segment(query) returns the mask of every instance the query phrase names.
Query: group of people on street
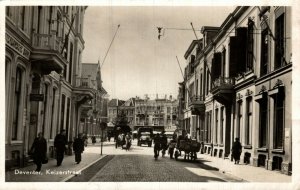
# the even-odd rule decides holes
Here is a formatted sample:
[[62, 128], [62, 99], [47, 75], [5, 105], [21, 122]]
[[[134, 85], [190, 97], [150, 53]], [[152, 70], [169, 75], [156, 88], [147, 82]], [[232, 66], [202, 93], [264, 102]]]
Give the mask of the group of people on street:
[[176, 134], [175, 136], [174, 134], [172, 139], [168, 144], [168, 140], [167, 137], [165, 133], [165, 131], [164, 130], [161, 134], [157, 133], [154, 137], [153, 139], [154, 143], [154, 158], [157, 160], [159, 156], [159, 152], [162, 151], [162, 157], [164, 157], [167, 150], [169, 150], [168, 153], [169, 154], [171, 159], [173, 159], [174, 150], [176, 145]]
[[122, 146], [122, 149], [125, 149], [127, 152], [130, 148], [132, 143], [132, 137], [130, 133], [128, 131], [126, 134], [122, 133], [119, 134], [115, 142], [115, 148], [119, 148], [117, 147]]
[[[154, 145], [154, 157], [156, 161], [159, 156], [159, 152], [162, 151], [162, 157], [164, 157], [167, 149], [171, 159], [173, 159], [174, 149], [179, 144], [180, 140], [184, 140], [188, 138], [187, 134], [185, 130], [183, 130], [181, 135], [177, 137], [176, 133], [173, 135], [172, 140], [168, 143], [167, 137], [164, 131], [160, 134], [158, 133], [153, 137]], [[48, 163], [47, 152], [47, 140], [43, 137], [43, 133], [39, 132], [32, 145], [29, 153], [32, 155], [34, 162], [37, 166], [36, 171], [41, 171], [42, 164]], [[65, 130], [61, 130], [60, 134], [57, 134], [54, 141], [54, 145], [56, 153], [57, 166], [61, 166], [63, 161], [65, 152], [67, 149], [67, 139]], [[85, 144], [85, 139], [83, 134], [78, 134], [78, 137], [74, 141], [73, 146], [73, 150], [75, 154], [75, 161], [78, 165], [81, 161], [81, 154], [83, 153]], [[239, 143], [239, 138], [235, 138], [235, 141], [232, 146], [232, 156], [234, 160], [234, 164], [239, 164], [242, 147], [240, 141]], [[130, 133], [125, 134], [120, 134], [116, 143], [116, 149], [119, 142], [122, 141], [122, 146], [125, 146], [126, 151], [130, 150], [132, 138]]]
[[[39, 132], [37, 137], [35, 138], [33, 143], [29, 152], [32, 156], [35, 163], [37, 167], [35, 171], [41, 171], [42, 164], [44, 164], [48, 163], [47, 152], [47, 142], [45, 138], [43, 137], [43, 133]], [[68, 143], [66, 135], [66, 130], [60, 130], [62, 131], [58, 134], [57, 134], [54, 140], [54, 145], [56, 153], [57, 167], [61, 166], [61, 165], [63, 161], [65, 152], [67, 149], [67, 145]], [[81, 161], [81, 154], [83, 153], [85, 144], [85, 140], [83, 134], [78, 134], [78, 137], [74, 140], [73, 145], [73, 150], [75, 154], [75, 161], [78, 165]]]

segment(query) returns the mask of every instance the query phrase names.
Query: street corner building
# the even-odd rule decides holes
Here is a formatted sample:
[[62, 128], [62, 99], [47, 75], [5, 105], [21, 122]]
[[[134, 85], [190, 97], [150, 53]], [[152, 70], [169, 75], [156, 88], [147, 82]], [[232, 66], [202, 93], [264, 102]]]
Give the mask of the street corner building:
[[83, 28], [84, 15], [87, 7], [63, 6], [6, 6], [5, 51], [5, 111], [6, 115], [5, 138], [5, 165], [7, 170], [10, 169], [25, 166], [31, 161], [30, 157], [28, 153], [35, 137], [37, 136], [38, 132], [42, 132], [48, 144], [48, 154], [49, 158], [55, 158], [55, 153], [53, 144], [55, 136], [60, 130], [65, 129], [69, 145], [68, 154], [72, 154], [71, 144], [78, 133], [87, 132], [83, 124], [86, 118], [94, 117], [98, 123], [101, 119], [97, 105], [101, 99], [102, 95], [106, 93], [102, 86], [100, 69], [97, 73], [98, 64], [95, 63], [93, 73], [87, 74], [84, 64], [81, 63], [82, 54], [84, 49]]
[[292, 77], [292, 38], [291, 7], [264, 6], [248, 7], [242, 6], [235, 9], [223, 22], [220, 26], [203, 26], [201, 30], [203, 38], [192, 41], [184, 56], [187, 62], [184, 75], [184, 81], [179, 83], [179, 113], [178, 117], [180, 125], [188, 131], [193, 138], [197, 138], [203, 145], [201, 152], [222, 159], [231, 159], [231, 148], [235, 138], [239, 138], [242, 145], [241, 162], [258, 167], [263, 167], [268, 170], [276, 170], [288, 175], [292, 173]]

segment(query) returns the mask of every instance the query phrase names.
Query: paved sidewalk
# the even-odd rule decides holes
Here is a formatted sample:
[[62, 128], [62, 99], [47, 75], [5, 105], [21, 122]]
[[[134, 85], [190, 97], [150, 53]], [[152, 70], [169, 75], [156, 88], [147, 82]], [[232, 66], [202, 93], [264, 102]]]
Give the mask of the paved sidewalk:
[[39, 173], [33, 172], [35, 173], [24, 173], [27, 172], [32, 172], [36, 169], [36, 165], [32, 165], [14, 170], [6, 172], [5, 175], [5, 181], [8, 182], [58, 182], [67, 180], [76, 174], [80, 176], [80, 172], [105, 156], [100, 156], [100, 150], [99, 146], [89, 146], [84, 148], [85, 150], [82, 155], [82, 160], [79, 165], [75, 163], [75, 155], [69, 156], [65, 156], [61, 166], [57, 167], [56, 164], [56, 159], [52, 159], [46, 164], [42, 166], [42, 171]]
[[241, 164], [235, 165], [234, 163], [227, 159], [212, 157], [210, 155], [202, 154], [198, 154], [198, 159], [203, 161], [204, 164], [214, 167], [219, 168], [219, 171], [226, 174], [241, 180], [251, 182], [288, 182], [286, 183], [292, 182], [292, 177], [281, 173], [278, 171], [270, 171], [260, 167], [256, 167], [249, 165]]

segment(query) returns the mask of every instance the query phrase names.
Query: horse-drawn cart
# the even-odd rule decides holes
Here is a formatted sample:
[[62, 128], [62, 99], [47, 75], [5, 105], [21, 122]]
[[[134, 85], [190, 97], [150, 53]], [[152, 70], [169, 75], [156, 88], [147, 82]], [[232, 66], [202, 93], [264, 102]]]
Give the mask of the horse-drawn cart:
[[[184, 160], [196, 160], [197, 158], [197, 152], [201, 151], [200, 150], [200, 143], [195, 140], [185, 139], [187, 140], [180, 140], [178, 144], [177, 145], [175, 153], [175, 160], [178, 160], [178, 157], [183, 156], [184, 156]], [[184, 155], [181, 154], [181, 152], [184, 152]]]

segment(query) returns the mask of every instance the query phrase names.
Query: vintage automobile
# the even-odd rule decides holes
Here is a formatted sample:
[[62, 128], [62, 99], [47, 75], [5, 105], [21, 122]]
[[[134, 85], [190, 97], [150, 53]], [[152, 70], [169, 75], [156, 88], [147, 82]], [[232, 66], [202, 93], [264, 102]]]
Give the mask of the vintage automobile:
[[153, 130], [151, 127], [142, 127], [138, 129], [137, 136], [138, 138], [137, 145], [140, 146], [143, 144], [145, 144], [149, 146], [150, 147], [152, 146]]
[[145, 144], [149, 146], [147, 147], [151, 147], [152, 145], [152, 141], [151, 134], [148, 132], [143, 132], [138, 139], [138, 146], [142, 146], [140, 145]]

